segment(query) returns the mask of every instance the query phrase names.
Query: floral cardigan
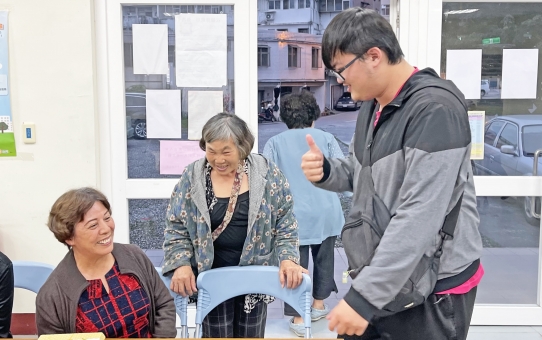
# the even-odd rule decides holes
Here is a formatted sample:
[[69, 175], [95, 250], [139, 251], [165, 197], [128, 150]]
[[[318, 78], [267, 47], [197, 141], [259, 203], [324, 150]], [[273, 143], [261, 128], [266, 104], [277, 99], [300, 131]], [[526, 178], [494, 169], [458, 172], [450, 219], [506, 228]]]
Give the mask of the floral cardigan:
[[[267, 265], [278, 266], [281, 260], [290, 260], [299, 264], [299, 246], [297, 221], [293, 213], [293, 201], [288, 182], [275, 164], [268, 162], [262, 155], [252, 154], [248, 157], [249, 203], [248, 230], [239, 265]], [[199, 273], [212, 268], [214, 256], [210, 217], [206, 202], [205, 185], [205, 158], [188, 165], [174, 189], [167, 209], [166, 218], [165, 240], [163, 247], [165, 255], [163, 270], [164, 276], [181, 266], [190, 265]]]

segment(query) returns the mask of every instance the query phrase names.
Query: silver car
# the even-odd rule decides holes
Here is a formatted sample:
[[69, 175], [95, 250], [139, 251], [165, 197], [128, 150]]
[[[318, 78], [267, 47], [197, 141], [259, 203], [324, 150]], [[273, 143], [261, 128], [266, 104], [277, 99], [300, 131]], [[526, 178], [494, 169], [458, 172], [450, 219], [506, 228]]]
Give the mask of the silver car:
[[[522, 176], [533, 176], [534, 156], [536, 151], [542, 149], [542, 115], [512, 115], [510, 116], [499, 116], [489, 121], [486, 125], [484, 139], [484, 160], [474, 160], [474, 175]], [[540, 213], [540, 197], [525, 197], [524, 202], [525, 212], [525, 216], [528, 222], [534, 225], [540, 225], [539, 219]], [[542, 157], [538, 161], [538, 176], [542, 175]], [[535, 210], [533, 211], [531, 207], [531, 202], [535, 198]]]

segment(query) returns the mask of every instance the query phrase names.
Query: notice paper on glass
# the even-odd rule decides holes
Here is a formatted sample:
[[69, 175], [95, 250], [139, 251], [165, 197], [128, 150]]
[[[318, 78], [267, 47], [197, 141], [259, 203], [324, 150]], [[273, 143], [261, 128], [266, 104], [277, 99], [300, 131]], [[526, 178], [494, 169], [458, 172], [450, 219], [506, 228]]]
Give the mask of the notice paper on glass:
[[188, 140], [197, 140], [201, 139], [201, 131], [205, 123], [213, 116], [224, 111], [223, 108], [223, 91], [188, 91]]
[[186, 166], [195, 161], [205, 156], [205, 152], [199, 147], [199, 142], [193, 141], [174, 141], [160, 140], [160, 174], [165, 175], [177, 175], [181, 174]]
[[477, 160], [482, 160], [484, 157], [484, 137], [485, 115], [485, 111], [468, 111], [469, 122], [470, 126], [471, 134], [471, 154], [470, 159]]
[[165, 24], [132, 24], [133, 40], [133, 74], [168, 74], [168, 26]]
[[471, 50], [447, 50], [446, 69], [446, 79], [454, 81], [454, 83], [464, 95], [466, 99], [480, 99], [481, 93], [481, 81], [482, 59], [482, 49], [473, 49]]
[[146, 90], [146, 116], [147, 138], [181, 138], [181, 101], [180, 90]]
[[538, 61], [539, 49], [503, 49], [502, 77], [502, 82], [501, 99], [536, 99], [538, 67]]
[[178, 87], [221, 87], [227, 85], [227, 19], [226, 14], [180, 14], [175, 16], [176, 70], [176, 83]]

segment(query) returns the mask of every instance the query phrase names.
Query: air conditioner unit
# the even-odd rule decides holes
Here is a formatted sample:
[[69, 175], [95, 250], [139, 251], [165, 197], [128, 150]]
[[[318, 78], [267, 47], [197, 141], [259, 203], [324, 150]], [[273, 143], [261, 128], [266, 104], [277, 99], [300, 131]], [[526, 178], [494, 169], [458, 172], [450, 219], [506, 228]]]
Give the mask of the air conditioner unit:
[[267, 11], [269, 12], [265, 12], [265, 16], [267, 21], [272, 21], [274, 20], [275, 12], [273, 11]]

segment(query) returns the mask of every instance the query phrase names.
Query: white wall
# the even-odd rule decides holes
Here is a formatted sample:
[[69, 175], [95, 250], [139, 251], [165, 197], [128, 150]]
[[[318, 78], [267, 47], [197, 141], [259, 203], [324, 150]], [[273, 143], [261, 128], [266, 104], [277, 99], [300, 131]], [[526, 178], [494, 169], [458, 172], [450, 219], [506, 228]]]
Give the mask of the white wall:
[[[93, 62], [94, 64], [92, 0], [0, 0], [0, 10], [9, 10], [9, 58], [10, 89], [17, 154], [16, 158], [0, 158], [0, 171], [2, 178], [0, 197], [0, 250], [13, 260], [25, 260], [46, 262], [57, 265], [68, 249], [59, 243], [45, 225], [50, 207], [58, 196], [68, 189], [83, 186], [96, 186], [98, 182], [98, 149]], [[34, 293], [16, 291], [14, 312], [34, 312]], [[21, 127], [24, 120], [36, 123], [36, 144], [22, 144]]]

